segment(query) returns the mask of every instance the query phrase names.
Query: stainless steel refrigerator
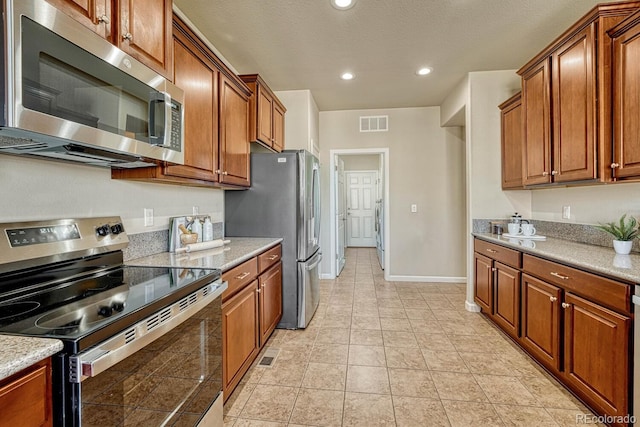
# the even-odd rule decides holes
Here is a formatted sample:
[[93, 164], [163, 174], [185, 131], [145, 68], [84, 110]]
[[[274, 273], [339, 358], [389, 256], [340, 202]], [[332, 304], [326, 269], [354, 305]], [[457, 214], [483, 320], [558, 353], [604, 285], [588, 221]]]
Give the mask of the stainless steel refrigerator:
[[225, 190], [225, 235], [232, 240], [233, 236], [244, 237], [282, 237], [283, 300], [283, 315], [278, 327], [291, 329], [306, 328], [317, 308], [319, 301], [319, 264], [322, 258], [319, 246], [320, 220], [319, 163], [317, 158], [305, 150], [286, 150], [281, 153], [251, 153], [251, 188], [244, 190]]

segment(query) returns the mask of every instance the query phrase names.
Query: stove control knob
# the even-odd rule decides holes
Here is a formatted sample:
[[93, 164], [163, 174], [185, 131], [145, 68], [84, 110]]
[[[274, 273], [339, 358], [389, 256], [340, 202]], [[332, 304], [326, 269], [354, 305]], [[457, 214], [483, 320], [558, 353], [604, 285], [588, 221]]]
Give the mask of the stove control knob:
[[99, 308], [98, 315], [99, 315], [103, 317], [109, 317], [111, 316], [113, 312], [112, 307], [106, 306], [102, 306]]
[[110, 226], [107, 224], [103, 224], [105, 225], [98, 226], [96, 229], [96, 234], [99, 236], [103, 237], [108, 235], [111, 231]]
[[125, 304], [122, 302], [116, 302], [111, 305], [111, 307], [112, 309], [117, 312], [121, 312], [124, 310]]
[[117, 223], [113, 225], [110, 228], [111, 233], [115, 235], [122, 233], [124, 230], [124, 228], [122, 224], [121, 223]]

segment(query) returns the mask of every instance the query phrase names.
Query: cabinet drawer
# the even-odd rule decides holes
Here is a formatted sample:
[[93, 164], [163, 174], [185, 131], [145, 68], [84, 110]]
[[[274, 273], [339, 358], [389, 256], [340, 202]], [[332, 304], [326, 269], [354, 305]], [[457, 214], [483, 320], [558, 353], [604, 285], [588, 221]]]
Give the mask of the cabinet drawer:
[[268, 269], [272, 265], [279, 261], [281, 258], [281, 245], [276, 245], [278, 246], [272, 248], [258, 256], [258, 269], [260, 273], [261, 273]]
[[548, 282], [557, 285], [566, 291], [570, 291], [613, 309], [629, 313], [631, 308], [631, 286], [626, 284], [543, 259], [526, 254], [523, 258], [523, 270]]
[[515, 268], [521, 268], [521, 252], [481, 240], [475, 238], [474, 245], [474, 251]]
[[228, 282], [228, 288], [223, 293], [223, 300], [225, 300], [233, 295], [243, 288], [246, 285], [256, 279], [258, 272], [258, 262], [255, 257], [227, 271], [222, 274], [222, 279]]

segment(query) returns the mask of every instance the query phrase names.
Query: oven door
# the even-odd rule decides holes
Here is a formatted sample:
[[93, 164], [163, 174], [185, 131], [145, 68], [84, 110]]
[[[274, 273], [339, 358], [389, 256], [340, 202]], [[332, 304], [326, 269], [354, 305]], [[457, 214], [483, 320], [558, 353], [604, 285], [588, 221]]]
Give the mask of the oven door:
[[114, 337], [68, 359], [70, 376], [68, 383], [72, 405], [68, 408], [65, 425], [100, 426], [123, 425], [155, 426], [180, 424], [188, 426], [205, 425], [222, 426], [222, 372], [221, 295], [227, 284], [208, 285], [168, 307], [141, 321]]

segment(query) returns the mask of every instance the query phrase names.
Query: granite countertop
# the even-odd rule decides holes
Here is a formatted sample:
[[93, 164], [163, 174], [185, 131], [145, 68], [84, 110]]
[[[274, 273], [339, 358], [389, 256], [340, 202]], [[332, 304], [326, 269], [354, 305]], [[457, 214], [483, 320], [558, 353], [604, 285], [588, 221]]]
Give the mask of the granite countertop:
[[472, 235], [480, 239], [516, 249], [520, 251], [569, 265], [612, 278], [640, 284], [640, 255], [636, 254], [624, 255], [619, 255], [611, 248], [580, 243], [549, 237], [544, 240], [536, 240], [520, 238], [510, 238], [488, 233], [472, 233]]
[[141, 266], [175, 267], [186, 268], [218, 268], [224, 271], [228, 270], [280, 243], [284, 239], [280, 238], [259, 238], [237, 237], [224, 237], [231, 242], [223, 247], [201, 251], [177, 254], [166, 252], [130, 260], [124, 263], [128, 265]]
[[0, 380], [4, 379], [27, 368], [32, 365], [62, 350], [64, 344], [59, 340], [55, 339], [24, 337], [8, 335], [0, 335]]

